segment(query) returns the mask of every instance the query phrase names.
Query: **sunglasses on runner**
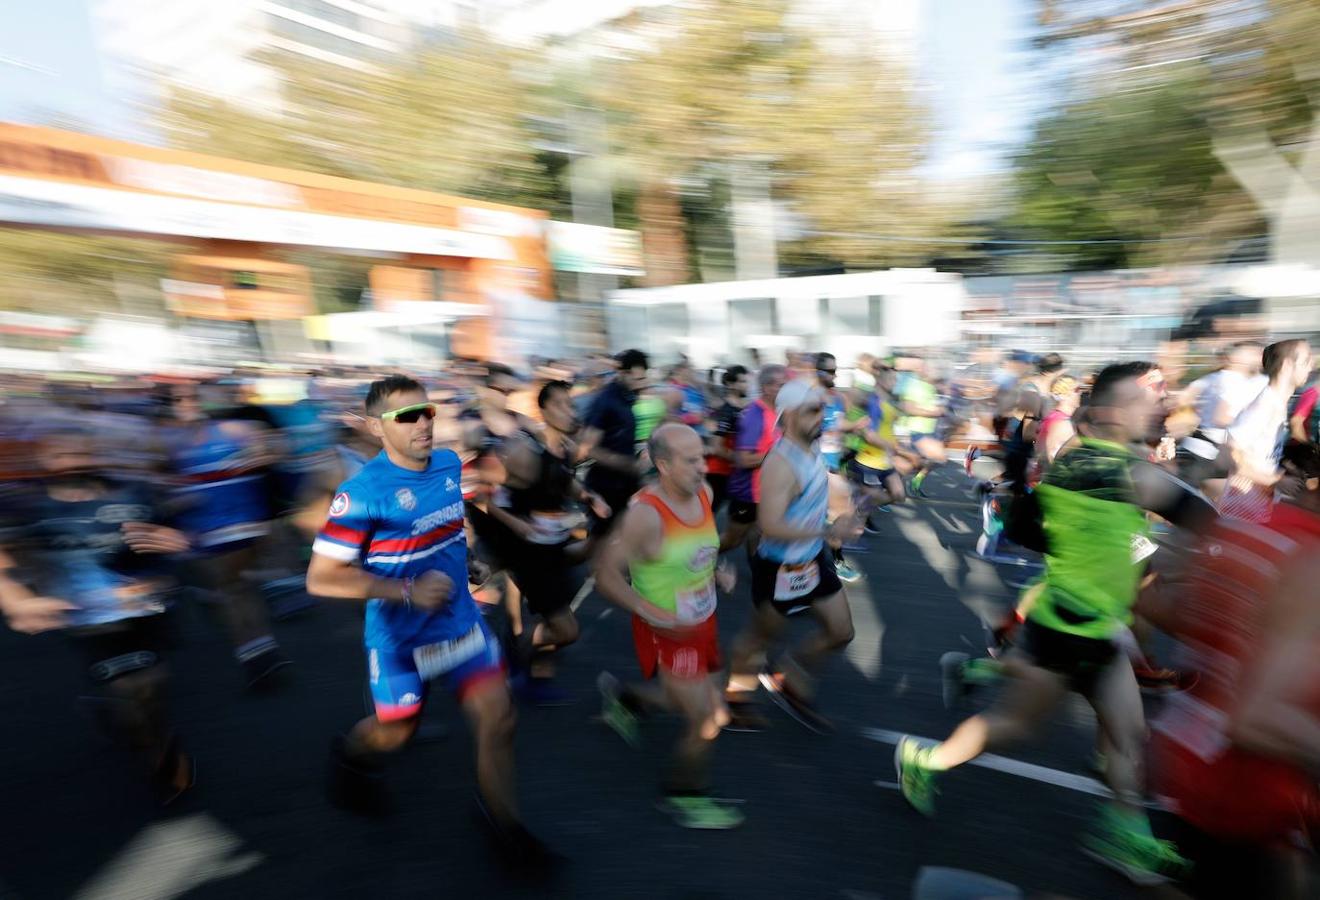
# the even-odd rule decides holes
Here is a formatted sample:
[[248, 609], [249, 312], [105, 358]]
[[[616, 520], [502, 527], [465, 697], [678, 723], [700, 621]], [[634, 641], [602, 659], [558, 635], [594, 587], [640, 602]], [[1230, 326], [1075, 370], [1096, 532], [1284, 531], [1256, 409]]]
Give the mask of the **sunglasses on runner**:
[[436, 404], [429, 402], [407, 406], [381, 413], [379, 417], [383, 420], [391, 420], [401, 424], [415, 424], [423, 416], [434, 421], [437, 415]]

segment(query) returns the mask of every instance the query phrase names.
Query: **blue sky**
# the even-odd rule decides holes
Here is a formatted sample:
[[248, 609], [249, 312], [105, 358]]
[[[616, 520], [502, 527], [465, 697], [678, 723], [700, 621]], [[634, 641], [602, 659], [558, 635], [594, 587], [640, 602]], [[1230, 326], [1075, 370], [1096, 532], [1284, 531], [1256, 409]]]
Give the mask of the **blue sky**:
[[[1007, 153], [1026, 139], [1032, 118], [1042, 106], [1042, 97], [1032, 80], [1026, 45], [1030, 31], [1033, 0], [920, 0], [918, 67], [934, 115], [935, 139], [926, 172], [940, 179], [974, 178], [1003, 168]], [[99, 68], [87, 10], [89, 0], [40, 0], [34, 3], [14, 3], [6, 15], [5, 28], [0, 31], [0, 118], [24, 121], [50, 121], [51, 110], [64, 122], [81, 121], [98, 131], [124, 137], [138, 130], [106, 88]]]
[[82, 121], [103, 132], [110, 132], [125, 124], [118, 121], [115, 103], [104, 88], [93, 41], [86, 0], [39, 0], [35, 2], [12, 3], [5, 12], [4, 27], [0, 32], [0, 118], [46, 124], [54, 114], [57, 121]]
[[1003, 169], [1007, 155], [1029, 137], [1031, 122], [1048, 100], [1041, 89], [1039, 62], [1033, 67], [1028, 42], [1032, 30], [1033, 0], [922, 0], [918, 62], [922, 78], [927, 85], [936, 134], [926, 171], [936, 178], [967, 178]]

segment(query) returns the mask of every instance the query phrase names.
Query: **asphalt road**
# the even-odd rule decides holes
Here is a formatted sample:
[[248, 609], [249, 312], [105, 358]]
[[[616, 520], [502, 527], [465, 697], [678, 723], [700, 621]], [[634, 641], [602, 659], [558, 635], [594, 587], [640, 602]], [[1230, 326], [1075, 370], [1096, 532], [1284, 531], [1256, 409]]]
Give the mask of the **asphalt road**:
[[[159, 813], [124, 755], [98, 738], [75, 702], [81, 684], [74, 658], [60, 635], [30, 637], [0, 632], [0, 713], [6, 726], [0, 754], [0, 898], [244, 898], [551, 896], [582, 898], [907, 898], [921, 866], [948, 866], [978, 871], [1047, 895], [1097, 900], [1141, 895], [1078, 852], [1076, 841], [1097, 802], [1081, 779], [1095, 724], [1080, 700], [1067, 707], [1041, 742], [1008, 755], [1053, 771], [1026, 770], [1032, 777], [970, 766], [945, 778], [937, 819], [926, 820], [907, 809], [896, 790], [873, 783], [893, 781], [890, 731], [942, 737], [967, 713], [942, 708], [937, 660], [946, 649], [976, 650], [983, 642], [975, 609], [1009, 603], [1006, 574], [971, 553], [979, 523], [960, 471], [952, 468], [927, 482], [933, 496], [880, 517], [884, 533], [865, 538], [870, 551], [856, 556], [867, 577], [849, 590], [857, 638], [825, 675], [820, 704], [839, 726], [834, 736], [818, 737], [770, 707], [773, 728], [761, 734], [725, 734], [717, 747], [715, 776], [720, 795], [745, 799], [746, 825], [729, 833], [684, 832], [654, 810], [661, 764], [677, 729], [672, 721], [647, 723], [643, 748], [635, 752], [595, 721], [597, 672], [636, 673], [627, 621], [593, 594], [582, 603], [583, 638], [561, 659], [562, 684], [579, 698], [573, 707], [521, 710], [517, 742], [522, 802], [530, 825], [570, 859], [556, 883], [528, 886], [501, 875], [471, 814], [472, 767], [466, 735], [452, 700], [438, 693], [426, 716], [449, 735], [410, 747], [389, 773], [398, 809], [384, 821], [361, 820], [328, 806], [322, 792], [329, 738], [362, 716], [364, 672], [359, 613], [350, 605], [327, 605], [278, 625], [277, 634], [296, 664], [289, 685], [273, 696], [245, 697], [221, 631], [201, 609], [181, 610], [173, 664], [175, 720], [199, 764], [199, 787], [175, 808]], [[749, 607], [745, 570], [734, 599], [722, 601], [719, 626], [727, 645]]]

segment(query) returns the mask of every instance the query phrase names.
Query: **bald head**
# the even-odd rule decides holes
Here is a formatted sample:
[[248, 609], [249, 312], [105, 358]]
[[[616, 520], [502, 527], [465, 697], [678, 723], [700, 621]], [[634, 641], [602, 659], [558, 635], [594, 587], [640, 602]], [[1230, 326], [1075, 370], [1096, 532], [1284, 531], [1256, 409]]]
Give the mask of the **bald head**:
[[662, 487], [671, 494], [682, 497], [690, 496], [702, 489], [706, 468], [703, 442], [695, 431], [687, 425], [672, 422], [663, 424], [653, 432], [648, 442], [648, 447], [652, 461], [659, 473]]

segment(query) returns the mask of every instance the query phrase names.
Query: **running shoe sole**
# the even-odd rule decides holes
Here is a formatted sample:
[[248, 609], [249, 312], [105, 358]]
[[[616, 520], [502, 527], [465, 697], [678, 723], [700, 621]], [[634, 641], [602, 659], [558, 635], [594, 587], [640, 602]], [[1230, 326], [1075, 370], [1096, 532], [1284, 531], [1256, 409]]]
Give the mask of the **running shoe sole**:
[[769, 720], [761, 713], [760, 705], [752, 701], [742, 701], [731, 703], [726, 701], [730, 714], [730, 722], [723, 726], [722, 730], [737, 733], [762, 733], [770, 727]]
[[773, 676], [769, 673], [763, 672], [758, 675], [758, 680], [766, 690], [772, 700], [777, 706], [805, 728], [814, 733], [824, 735], [833, 733], [834, 728], [824, 717], [816, 714], [819, 718], [818, 722], [813, 721], [801, 712], [775, 683]]
[[[737, 821], [721, 825], [711, 825], [689, 824], [689, 820], [682, 819], [681, 813], [676, 812], [666, 801], [660, 800], [655, 803], [656, 809], [666, 815], [676, 826], [690, 830], [721, 831], [733, 830], [744, 824], [745, 819], [740, 812]], [[742, 801], [720, 801], [741, 803]]]
[[244, 667], [245, 683], [245, 689], [250, 692], [257, 693], [276, 690], [282, 686], [285, 675], [280, 675], [292, 666], [292, 661], [280, 655], [263, 666]]
[[1122, 875], [1134, 884], [1141, 887], [1151, 887], [1168, 883], [1173, 880], [1168, 876], [1131, 866], [1108, 856], [1082, 843], [1081, 847], [1082, 853], [1102, 865]]
[[902, 758], [902, 754], [904, 743], [907, 738], [902, 738], [896, 743], [893, 757], [896, 780], [900, 794], [903, 798], [905, 803], [912, 809], [920, 814], [925, 815], [923, 811], [917, 808], [908, 798], [906, 793], [903, 789], [904, 773], [904, 766]]
[[598, 677], [596, 684], [602, 700], [602, 707], [598, 719], [624, 741], [630, 748], [637, 749], [640, 745], [640, 736], [635, 715], [632, 729], [615, 722], [606, 709], [611, 705], [622, 706], [619, 696], [622, 686], [618, 678], [608, 671], [602, 671]]
[[899, 791], [907, 805], [913, 810], [924, 817], [933, 818], [934, 810], [929, 811], [923, 810], [911, 801], [903, 788], [904, 778], [903, 748], [905, 743], [915, 739], [905, 736], [899, 740], [895, 747], [894, 756], [894, 764]]

